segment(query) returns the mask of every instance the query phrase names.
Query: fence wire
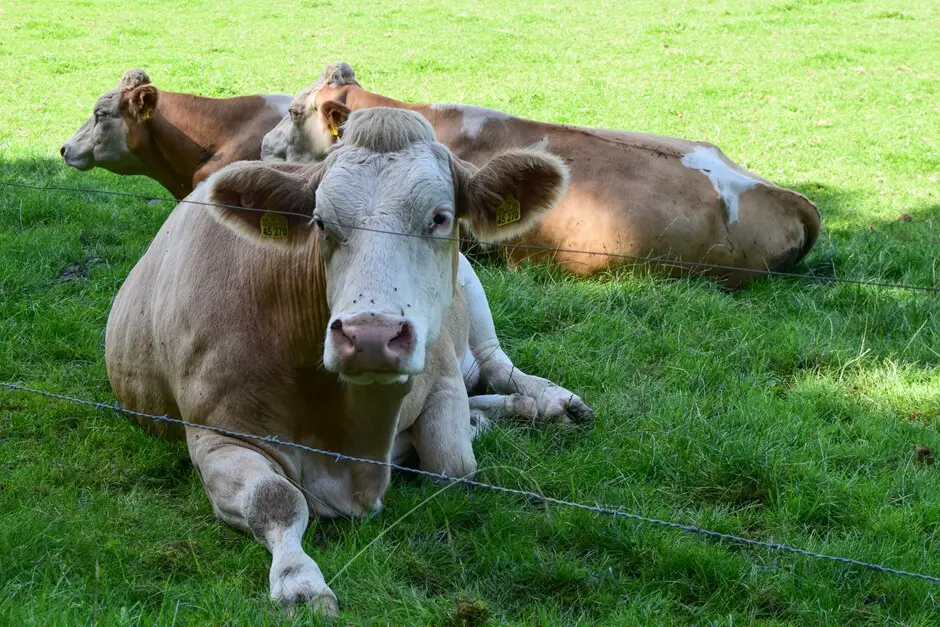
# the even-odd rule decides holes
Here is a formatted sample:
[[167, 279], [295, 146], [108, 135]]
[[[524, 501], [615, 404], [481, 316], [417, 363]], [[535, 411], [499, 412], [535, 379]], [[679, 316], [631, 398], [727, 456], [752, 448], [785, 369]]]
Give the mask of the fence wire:
[[202, 425], [166, 415], [159, 416], [125, 409], [117, 405], [87, 400], [36, 389], [9, 382], [0, 382], [0, 387], [84, 406], [116, 412], [124, 415], [208, 431], [225, 436], [296, 449], [331, 458], [336, 462], [344, 461], [379, 466], [436, 480], [523, 497], [532, 501], [590, 512], [681, 531], [703, 537], [750, 547], [755, 547], [853, 566], [859, 567], [886, 574], [917, 579], [940, 585], [940, 578], [932, 575], [898, 569], [883, 565], [845, 557], [816, 552], [780, 543], [756, 540], [706, 529], [698, 526], [659, 519], [628, 512], [614, 506], [582, 503], [547, 496], [534, 492], [487, 483], [466, 477], [452, 477], [447, 475], [404, 466], [385, 461], [362, 458], [282, 440], [277, 437], [238, 432], [207, 425]]
[[[940, 287], [873, 280], [848, 278], [795, 273], [768, 269], [763, 270], [711, 263], [665, 258], [648, 257], [601, 251], [592, 251], [564, 248], [556, 248], [522, 244], [476, 240], [468, 240], [456, 237], [434, 237], [439, 240], [473, 243], [481, 246], [546, 253], [562, 253], [600, 256], [663, 267], [721, 271], [746, 273], [755, 277], [771, 276], [830, 284], [845, 284], [940, 294]], [[94, 194], [132, 198], [141, 200], [180, 204], [182, 201], [169, 197], [79, 187], [57, 186], [40, 186], [0, 180], [2, 186], [47, 192], [51, 191]], [[253, 212], [278, 214], [312, 220], [310, 215], [286, 211], [262, 209], [192, 200], [184, 200], [190, 204]], [[405, 237], [423, 238], [428, 236], [390, 231], [324, 220], [325, 223], [345, 228]]]

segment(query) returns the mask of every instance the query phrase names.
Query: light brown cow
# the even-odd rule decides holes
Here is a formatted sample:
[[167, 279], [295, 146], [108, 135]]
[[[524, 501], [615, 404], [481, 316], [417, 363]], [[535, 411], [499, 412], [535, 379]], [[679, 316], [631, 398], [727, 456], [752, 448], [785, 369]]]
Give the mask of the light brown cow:
[[[513, 264], [525, 258], [548, 260], [577, 275], [590, 275], [632, 262], [630, 256], [732, 266], [743, 271], [671, 266], [672, 272], [695, 271], [723, 277], [731, 288], [760, 275], [742, 270], [788, 270], [808, 253], [818, 237], [821, 217], [813, 204], [801, 194], [779, 187], [732, 162], [714, 145], [637, 133], [551, 124], [521, 119], [499, 111], [464, 105], [403, 103], [362, 89], [348, 63], [329, 64], [316, 82], [293, 99], [288, 116], [265, 137], [261, 152], [264, 160], [305, 161], [322, 157], [334, 139], [340, 114], [328, 105], [332, 100], [354, 110], [377, 106], [406, 108], [420, 113], [430, 121], [439, 139], [461, 159], [478, 164], [507, 149], [534, 147], [559, 155], [570, 167], [572, 177], [567, 196], [538, 226], [513, 242], [523, 246], [568, 249], [556, 252], [540, 252], [521, 247], [510, 250], [509, 257]], [[567, 251], [595, 251], [619, 256]]]
[[116, 87], [99, 98], [90, 117], [61, 148], [60, 153], [67, 164], [80, 170], [98, 167], [120, 174], [142, 175], [155, 179], [178, 199], [184, 198], [201, 182], [214, 172], [235, 161], [259, 159], [262, 137], [287, 114], [290, 96], [277, 94], [217, 99], [157, 90], [143, 70], [130, 70], [124, 74]]
[[[154, 178], [172, 190], [189, 191], [213, 171], [235, 160], [259, 159], [262, 135], [286, 114], [290, 96], [252, 96], [227, 100], [218, 100], [191, 95], [157, 92], [143, 71], [133, 70], [125, 74], [118, 87], [102, 96], [97, 103], [94, 114], [61, 150], [69, 165], [85, 170], [97, 165], [119, 174], [140, 174]], [[463, 363], [468, 392], [474, 392], [469, 404], [475, 421], [489, 421], [508, 415], [530, 421], [569, 422], [589, 419], [593, 412], [578, 396], [546, 379], [525, 373], [516, 367], [500, 346], [488, 302], [479, 279], [465, 258], [460, 254], [458, 277], [468, 301], [471, 328], [470, 345]], [[220, 147], [213, 157], [191, 175], [193, 154], [191, 136], [198, 136], [200, 146]], [[166, 130], [172, 126], [192, 129], [186, 133], [170, 133]], [[490, 386], [496, 395], [477, 394]], [[342, 120], [347, 118], [349, 111], [343, 107]], [[260, 102], [271, 106], [258, 108]], [[179, 173], [163, 177], [166, 172]]]
[[[534, 225], [565, 192], [568, 169], [555, 157], [535, 151], [509, 151], [477, 169], [452, 158], [423, 117], [405, 110], [374, 108], [351, 115], [344, 139], [324, 162], [311, 166], [238, 162], [217, 173], [176, 208], [116, 296], [106, 330], [106, 364], [115, 394], [127, 409], [176, 416], [200, 424], [265, 435], [375, 460], [397, 459], [410, 449], [417, 453], [421, 468], [458, 477], [476, 469], [467, 396], [460, 368], [470, 333], [467, 305], [457, 275], [456, 226], [459, 220], [484, 239], [515, 237]], [[390, 479], [387, 467], [336, 462], [331, 458], [187, 428], [185, 442], [218, 518], [253, 535], [271, 551], [270, 594], [285, 605], [309, 602], [335, 614], [338, 603], [316, 563], [302, 550], [301, 538], [311, 512], [320, 516], [359, 515], [379, 509]], [[197, 202], [225, 205], [207, 208]]]

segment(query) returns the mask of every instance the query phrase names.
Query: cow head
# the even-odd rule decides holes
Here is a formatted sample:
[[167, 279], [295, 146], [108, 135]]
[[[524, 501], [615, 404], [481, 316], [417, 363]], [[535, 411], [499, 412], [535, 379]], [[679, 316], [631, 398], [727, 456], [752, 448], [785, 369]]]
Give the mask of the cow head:
[[294, 97], [289, 108], [289, 115], [284, 117], [278, 125], [264, 136], [262, 143], [262, 161], [282, 161], [307, 163], [322, 160], [328, 151], [339, 139], [342, 124], [350, 112], [341, 99], [327, 96], [343, 86], [358, 85], [353, 69], [347, 63], [333, 63], [328, 66], [315, 83]]
[[[424, 369], [426, 351], [437, 339], [453, 298], [458, 222], [463, 222], [480, 238], [496, 240], [517, 236], [532, 227], [565, 193], [568, 174], [566, 167], [554, 156], [532, 151], [510, 151], [499, 155], [479, 169], [455, 159], [444, 145], [437, 143], [429, 123], [418, 114], [400, 109], [372, 108], [351, 113], [342, 140], [323, 162], [313, 165], [238, 163], [223, 169], [209, 180], [208, 194], [214, 202], [231, 206], [213, 208], [223, 223], [248, 238], [267, 245], [305, 248], [319, 257], [329, 315], [323, 354], [324, 366], [352, 384], [400, 383]], [[274, 209], [292, 213], [288, 216], [262, 213]]]
[[100, 97], [96, 103], [92, 114], [68, 141], [60, 148], [60, 154], [68, 165], [84, 171], [97, 166], [119, 174], [145, 174], [144, 167], [132, 151], [145, 140], [142, 127], [157, 108], [158, 91], [150, 82], [148, 75], [141, 70], [130, 70], [124, 74], [117, 86]]

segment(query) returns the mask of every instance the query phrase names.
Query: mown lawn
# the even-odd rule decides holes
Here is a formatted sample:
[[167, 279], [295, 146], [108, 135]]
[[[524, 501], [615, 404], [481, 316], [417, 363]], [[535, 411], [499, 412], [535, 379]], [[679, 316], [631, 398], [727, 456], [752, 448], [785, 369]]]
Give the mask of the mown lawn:
[[[475, 103], [542, 120], [638, 130], [716, 142], [734, 159], [819, 203], [825, 232], [801, 272], [940, 286], [940, 75], [940, 5], [930, 0], [730, 2], [421, 2], [339, 1], [257, 2], [11, 0], [0, 7], [0, 180], [164, 194], [152, 181], [66, 170], [57, 150], [128, 67], [144, 67], [159, 88], [218, 96], [265, 92], [295, 93], [313, 81], [327, 61], [348, 60], [366, 87], [407, 100]], [[639, 513], [940, 576], [940, 466], [917, 463], [915, 447], [940, 448], [940, 329], [937, 294], [772, 279], [731, 294], [704, 280], [669, 281], [647, 276], [575, 282], [539, 269], [516, 273], [481, 267], [503, 342], [522, 368], [563, 382], [597, 408], [596, 422], [572, 428], [501, 425], [476, 447], [485, 479], [579, 501], [615, 504]], [[438, 489], [426, 481], [397, 478], [386, 497], [384, 514], [368, 521], [315, 523], [304, 542], [329, 579], [348, 566], [332, 583], [349, 624], [814, 624], [939, 624], [938, 585], [804, 558], [739, 548], [598, 515], [538, 507], [507, 496], [453, 488], [400, 519]], [[0, 624], [290, 624], [267, 600], [269, 557], [259, 543], [216, 522], [183, 447], [151, 440], [116, 416], [0, 390]], [[110, 401], [103, 360], [103, 331], [111, 298], [173, 206], [120, 198], [0, 188], [0, 379]]]

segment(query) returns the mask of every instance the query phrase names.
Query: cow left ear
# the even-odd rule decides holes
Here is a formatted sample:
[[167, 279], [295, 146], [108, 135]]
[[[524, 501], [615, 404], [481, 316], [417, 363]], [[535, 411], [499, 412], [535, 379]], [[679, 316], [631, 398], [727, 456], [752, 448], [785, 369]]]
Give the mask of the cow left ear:
[[158, 89], [152, 85], [143, 85], [135, 88], [126, 94], [128, 110], [132, 117], [139, 122], [148, 120], [153, 114], [156, 109], [158, 97]]
[[324, 128], [331, 134], [333, 143], [339, 140], [342, 134], [342, 127], [350, 115], [351, 111], [346, 105], [333, 100], [327, 100], [320, 105], [319, 111]]
[[482, 240], [495, 241], [505, 240], [521, 235], [530, 229], [561, 200], [567, 190], [569, 170], [558, 157], [544, 152], [524, 150], [514, 150], [499, 154], [478, 170], [473, 171], [473, 166], [451, 157], [457, 191], [458, 218], [468, 221], [473, 234]]

